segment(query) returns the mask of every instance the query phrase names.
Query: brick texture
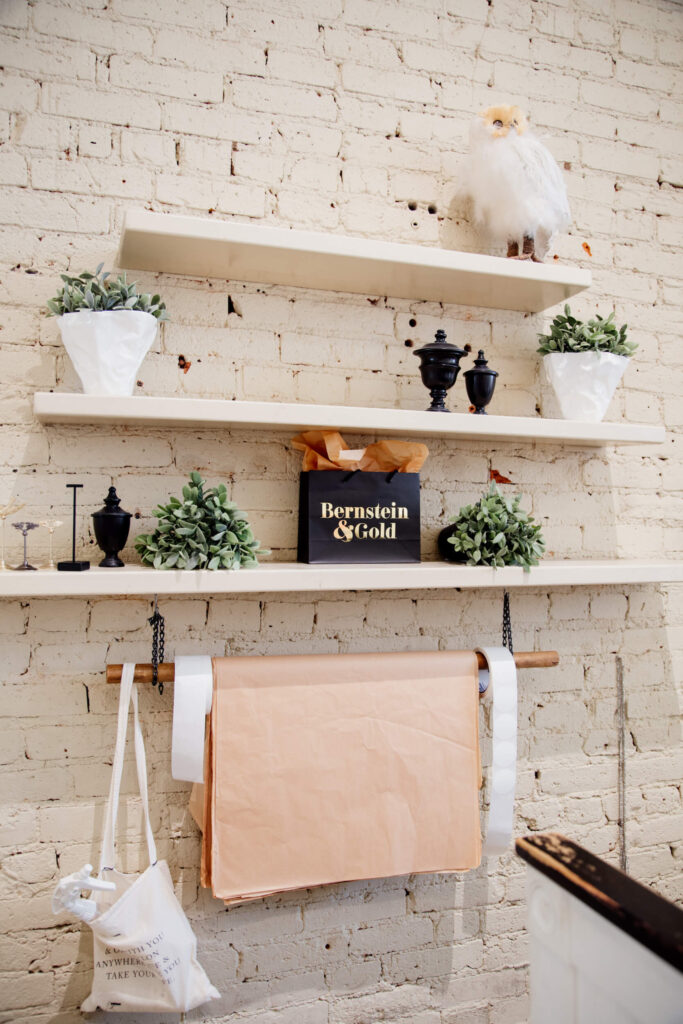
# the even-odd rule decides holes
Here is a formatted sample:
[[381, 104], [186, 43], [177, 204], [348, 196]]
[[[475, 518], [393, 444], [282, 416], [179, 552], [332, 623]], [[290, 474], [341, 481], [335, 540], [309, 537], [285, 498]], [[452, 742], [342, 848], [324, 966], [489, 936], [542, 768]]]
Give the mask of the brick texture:
[[[433, 442], [424, 474], [424, 552], [432, 558], [435, 532], [499, 470], [525, 492], [556, 557], [683, 556], [681, 501], [681, 177], [683, 16], [674, 0], [448, 3], [440, 0], [307, 0], [262, 4], [249, 0], [3, 0], [0, 52], [0, 343], [1, 357], [0, 503], [16, 494], [29, 518], [68, 517], [67, 479], [84, 482], [79, 547], [97, 558], [88, 518], [113, 481], [135, 518], [132, 534], [150, 527], [152, 508], [198, 467], [212, 480], [225, 480], [277, 560], [294, 557], [298, 462], [285, 435], [202, 430], [39, 426], [31, 416], [35, 389], [78, 390], [78, 381], [44, 308], [62, 272], [113, 264], [123, 213], [133, 206], [475, 250], [479, 243], [456, 199], [457, 172], [472, 112], [494, 101], [520, 102], [565, 168], [575, 225], [556, 245], [561, 262], [593, 269], [594, 287], [573, 303], [578, 315], [613, 309], [641, 343], [607, 417], [668, 423], [663, 448], [607, 450]], [[221, 999], [187, 1019], [275, 1024], [521, 1024], [529, 1014], [523, 868], [511, 853], [464, 876], [427, 876], [343, 884], [224, 911], [198, 884], [199, 838], [186, 810], [189, 787], [170, 779], [170, 694], [143, 696], [155, 830]], [[76, 1024], [91, 965], [89, 931], [50, 913], [50, 894], [59, 875], [95, 859], [114, 736], [117, 691], [102, 681], [106, 660], [149, 659], [148, 600], [0, 602], [3, 808], [0, 824], [0, 1020]], [[527, 591], [511, 600], [517, 646], [558, 648], [562, 661], [558, 669], [520, 677], [520, 772], [516, 830], [559, 829], [613, 861], [617, 849], [615, 653], [624, 655], [628, 718], [628, 814], [632, 873], [672, 898], [681, 899], [683, 753], [678, 729], [683, 645], [680, 593], [675, 587]], [[172, 317], [140, 370], [139, 393], [424, 407], [425, 397], [412, 351], [442, 325], [454, 341], [482, 347], [501, 376], [493, 407], [500, 414], [555, 412], [534, 348], [546, 316], [140, 273], [140, 283], [163, 294]], [[162, 599], [169, 652], [262, 653], [456, 648], [499, 639], [502, 599], [495, 593], [415, 594]], [[130, 870], [140, 863], [136, 841], [139, 801], [127, 771], [124, 856]], [[43, 531], [30, 539], [36, 561], [47, 555]], [[19, 558], [18, 535], [8, 528], [8, 560]], [[67, 548], [66, 525], [54, 538], [59, 555]], [[451, 403], [466, 408], [461, 381]]]

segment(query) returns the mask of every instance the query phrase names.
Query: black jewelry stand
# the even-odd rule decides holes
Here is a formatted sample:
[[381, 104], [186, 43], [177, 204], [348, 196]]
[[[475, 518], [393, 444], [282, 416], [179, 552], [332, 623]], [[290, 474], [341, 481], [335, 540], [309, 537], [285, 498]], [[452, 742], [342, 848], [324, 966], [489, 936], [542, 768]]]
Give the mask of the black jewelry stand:
[[65, 571], [78, 572], [90, 569], [90, 562], [85, 560], [76, 560], [76, 521], [77, 489], [84, 486], [81, 484], [67, 484], [66, 486], [73, 489], [72, 535], [72, 560], [68, 561], [61, 561], [57, 563], [57, 567], [58, 571]]

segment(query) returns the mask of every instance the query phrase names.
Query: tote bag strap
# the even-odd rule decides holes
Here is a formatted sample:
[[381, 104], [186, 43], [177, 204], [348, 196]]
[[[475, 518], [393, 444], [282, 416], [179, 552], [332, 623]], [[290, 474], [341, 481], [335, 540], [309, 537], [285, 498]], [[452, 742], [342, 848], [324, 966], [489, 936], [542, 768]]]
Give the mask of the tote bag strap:
[[145, 748], [139, 718], [137, 689], [133, 681], [135, 665], [128, 663], [123, 666], [121, 681], [116, 740], [109, 794], [105, 814], [104, 831], [99, 874], [115, 868], [115, 839], [121, 781], [124, 761], [129, 707], [132, 700], [134, 715], [134, 741], [139, 789], [144, 815], [146, 837], [150, 863], [155, 864], [157, 859], [156, 848], [151, 827], [149, 812]]

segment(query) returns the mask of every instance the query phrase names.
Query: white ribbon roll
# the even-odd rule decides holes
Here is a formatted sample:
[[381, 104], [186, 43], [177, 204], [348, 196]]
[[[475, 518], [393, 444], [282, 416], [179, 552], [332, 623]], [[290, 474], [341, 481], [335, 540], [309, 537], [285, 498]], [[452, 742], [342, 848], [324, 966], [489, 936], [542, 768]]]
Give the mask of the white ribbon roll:
[[177, 780], [202, 782], [204, 769], [205, 718], [211, 709], [213, 693], [213, 678], [212, 659], [208, 656], [176, 656], [175, 661], [175, 671], [172, 740], [172, 777]]
[[513, 825], [517, 751], [517, 672], [513, 657], [507, 647], [491, 648], [477, 648], [486, 658], [488, 669], [479, 671], [479, 688], [482, 693], [490, 687], [492, 694], [492, 755], [488, 828], [483, 851], [484, 855], [495, 855], [507, 852], [511, 844]]

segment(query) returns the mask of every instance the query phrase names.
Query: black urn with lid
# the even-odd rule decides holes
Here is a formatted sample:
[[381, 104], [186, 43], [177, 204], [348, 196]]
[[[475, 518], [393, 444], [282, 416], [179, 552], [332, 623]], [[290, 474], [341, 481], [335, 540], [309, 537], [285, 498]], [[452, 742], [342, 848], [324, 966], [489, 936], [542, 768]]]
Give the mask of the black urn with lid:
[[498, 372], [488, 367], [488, 363], [484, 356], [484, 350], [479, 350], [474, 366], [464, 373], [465, 382], [468, 396], [476, 414], [486, 414], [485, 408], [490, 402], [493, 396]]
[[100, 563], [100, 567], [121, 567], [125, 564], [118, 556], [119, 551], [125, 546], [128, 536], [130, 527], [131, 513], [120, 508], [120, 499], [117, 495], [115, 486], [111, 486], [105, 499], [103, 508], [92, 514], [95, 536], [99, 546], [105, 554], [105, 558]]
[[460, 368], [459, 361], [466, 354], [465, 350], [447, 342], [445, 330], [439, 329], [436, 333], [434, 341], [419, 349], [414, 353], [420, 360], [420, 370], [423, 383], [430, 391], [432, 402], [427, 411], [442, 412], [450, 412], [445, 406], [446, 393], [456, 381]]

